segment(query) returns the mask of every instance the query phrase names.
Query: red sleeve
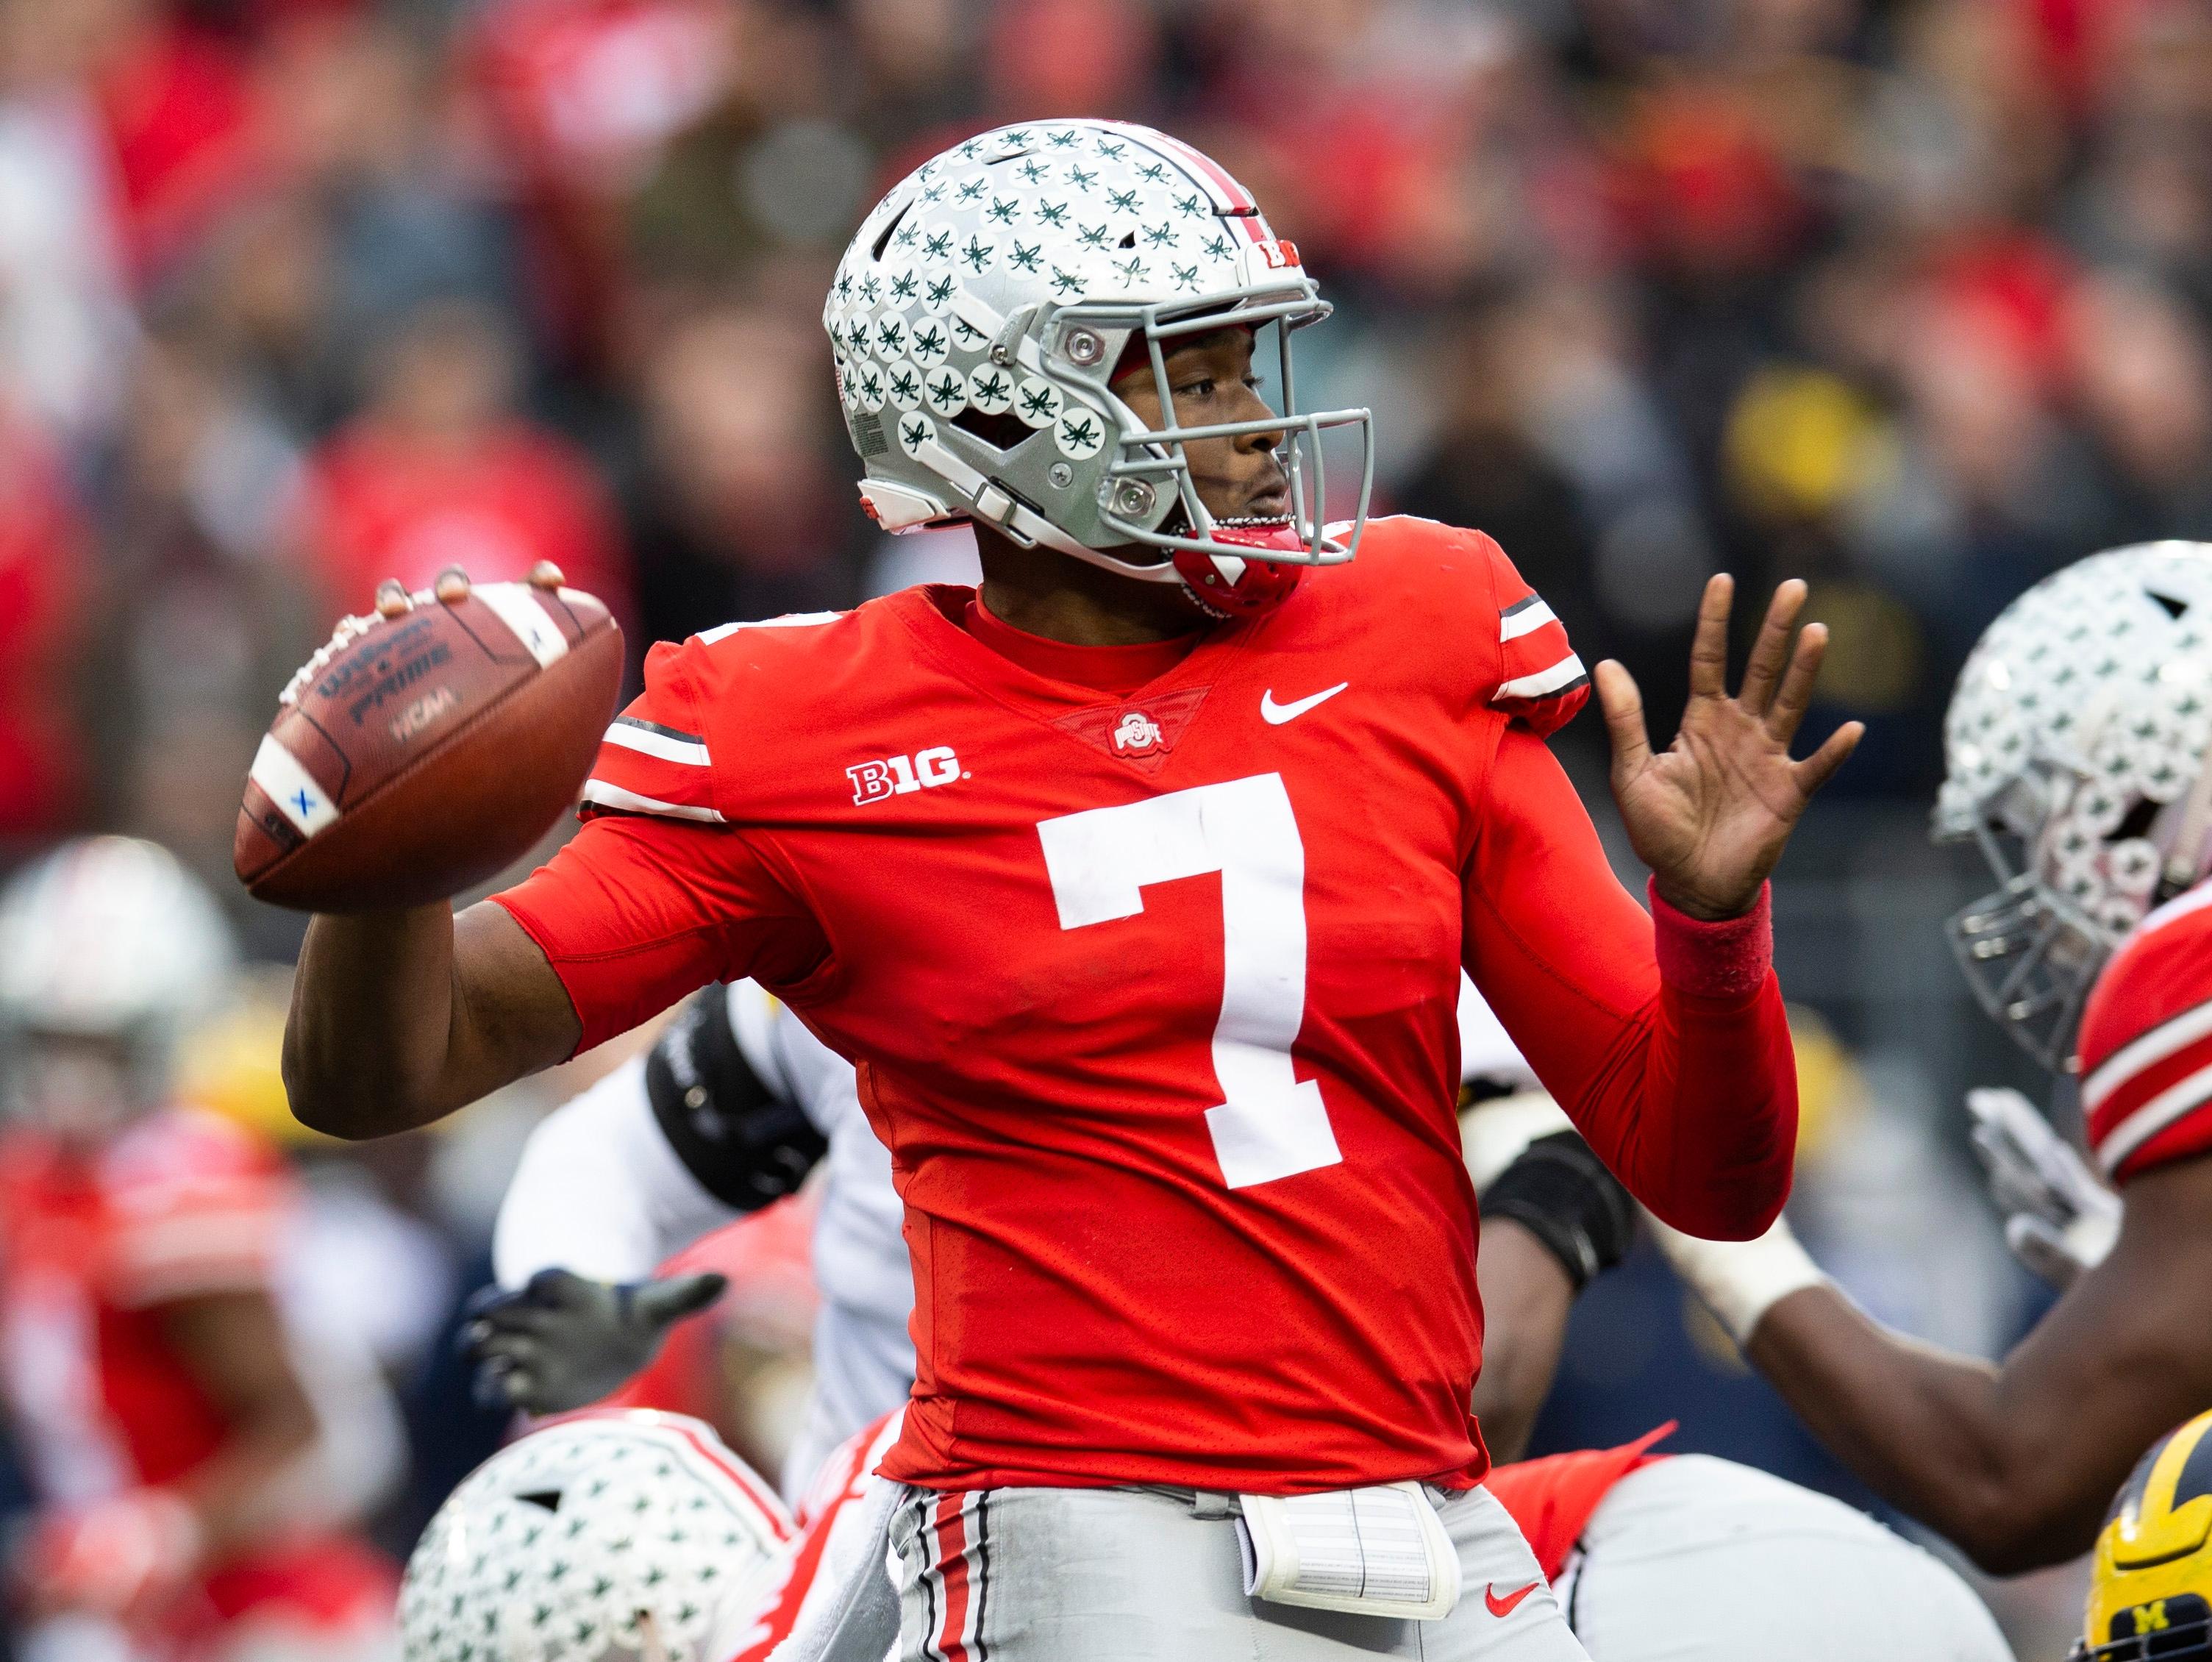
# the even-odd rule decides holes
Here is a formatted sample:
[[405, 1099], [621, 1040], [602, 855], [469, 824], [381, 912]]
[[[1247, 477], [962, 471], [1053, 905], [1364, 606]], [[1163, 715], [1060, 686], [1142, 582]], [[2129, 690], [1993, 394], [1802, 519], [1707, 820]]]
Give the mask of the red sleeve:
[[829, 957], [825, 937], [781, 874], [764, 839], [728, 823], [708, 734], [718, 673], [708, 642], [696, 636], [681, 645], [657, 643], [646, 658], [644, 691], [609, 727], [583, 794], [584, 826], [567, 847], [518, 886], [495, 897], [544, 953], [565, 986], [583, 1030], [579, 1049], [588, 1049], [643, 1021], [708, 982], [750, 977], [782, 993], [819, 970]]
[[540, 948], [561, 979], [582, 1026], [579, 1052], [627, 1031], [709, 982], [753, 977], [774, 989], [787, 989], [817, 971], [828, 955], [821, 931], [747, 836], [740, 831], [629, 813], [602, 813], [589, 819], [569, 843], [517, 886], [494, 897]]
[[1645, 913], [1615, 879], [1585, 811], [1560, 766], [1534, 734], [1515, 726], [1504, 732], [1490, 776], [1479, 840], [1465, 875], [1463, 958], [1468, 971], [1540, 1078], [1604, 1161], [1657, 1217], [1687, 1233], [1708, 1239], [1750, 1239], [1778, 1216], [1789, 1190], [1796, 1138], [1796, 1100], [1794, 1060], [1780, 991], [1772, 971], [1766, 895], [1746, 917], [1715, 924], [1692, 921], [1653, 897], [1656, 916]]

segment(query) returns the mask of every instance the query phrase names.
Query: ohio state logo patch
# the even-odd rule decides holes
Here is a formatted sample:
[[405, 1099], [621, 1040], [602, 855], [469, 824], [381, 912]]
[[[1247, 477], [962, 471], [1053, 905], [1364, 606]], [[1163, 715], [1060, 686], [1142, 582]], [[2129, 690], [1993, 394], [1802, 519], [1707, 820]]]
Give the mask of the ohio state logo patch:
[[1114, 734], [1114, 746], [1118, 752], [1146, 751], [1162, 744], [1163, 734], [1158, 723], [1141, 711], [1132, 710], [1124, 714], [1116, 725]]
[[1206, 687], [1182, 690], [1156, 697], [1092, 707], [1060, 719], [1055, 725], [1070, 734], [1147, 772], [1158, 771], [1172, 752], [1209, 692]]

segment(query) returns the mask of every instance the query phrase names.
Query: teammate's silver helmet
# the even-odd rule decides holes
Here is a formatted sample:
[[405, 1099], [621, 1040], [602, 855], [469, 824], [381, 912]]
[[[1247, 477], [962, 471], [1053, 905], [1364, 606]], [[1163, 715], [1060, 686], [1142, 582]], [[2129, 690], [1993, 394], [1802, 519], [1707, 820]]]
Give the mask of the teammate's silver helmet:
[[[1328, 564], [1352, 558], [1364, 520], [1374, 464], [1370, 417], [1364, 409], [1297, 414], [1291, 365], [1291, 332], [1330, 314], [1291, 244], [1275, 238], [1244, 188], [1200, 153], [1147, 127], [1085, 119], [1012, 125], [968, 141], [927, 162], [890, 192], [863, 223], [841, 262], [824, 309], [846, 422], [866, 469], [861, 494], [872, 516], [895, 532], [966, 517], [1133, 577], [1176, 581], [1175, 553], [1243, 562], [1254, 545], [1220, 539], [1191, 482], [1182, 446], [1189, 440], [1280, 431], [1293, 500], [1291, 534], [1268, 545], [1267, 561]], [[1275, 326], [1282, 409], [1278, 419], [1151, 429], [1108, 386], [1133, 340], [1148, 352], [1165, 421], [1174, 423], [1164, 358], [1178, 338], [1234, 325]], [[1322, 429], [1356, 429], [1363, 448], [1357, 513], [1344, 527], [1323, 528]]]
[[2097, 973], [2122, 936], [2154, 905], [2203, 879], [2212, 858], [2212, 545], [2161, 541], [2093, 555], [2053, 575], [2016, 600], [1986, 630], [1963, 668], [1946, 717], [1947, 773], [1933, 820], [1937, 840], [1977, 839], [2002, 886], [1949, 920], [1953, 947], [1979, 1001], [2019, 1042], [2053, 1069], [2069, 1064], [2081, 1005]]
[[100, 836], [73, 839], [23, 868], [0, 892], [0, 1053], [13, 1053], [20, 1076], [27, 1058], [27, 1035], [57, 1035], [112, 1042], [127, 1059], [134, 1103], [110, 1105], [117, 1110], [152, 1106], [167, 1092], [174, 1048], [191, 1026], [218, 1008], [230, 989], [238, 959], [232, 930], [214, 897], [167, 849], [137, 838]]
[[456, 1488], [433, 1519], [408, 1564], [398, 1606], [405, 1662], [720, 1662], [711, 1645], [767, 1596], [794, 1531], [787, 1512], [703, 1423], [681, 1415], [633, 1410], [584, 1415], [532, 1433], [494, 1456]]

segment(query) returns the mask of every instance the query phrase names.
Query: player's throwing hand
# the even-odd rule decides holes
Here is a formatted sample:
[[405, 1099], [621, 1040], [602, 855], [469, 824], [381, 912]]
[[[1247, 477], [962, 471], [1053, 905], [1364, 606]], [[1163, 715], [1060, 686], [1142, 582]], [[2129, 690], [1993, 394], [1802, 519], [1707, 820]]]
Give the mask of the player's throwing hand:
[[1864, 731], [1862, 722], [1847, 722], [1807, 759], [1793, 762], [1789, 747], [1805, 712], [1827, 638], [1825, 624], [1809, 624], [1792, 644], [1791, 630], [1806, 596], [1806, 584], [1794, 578], [1778, 587], [1752, 650], [1741, 689], [1733, 698], [1726, 692], [1727, 630], [1735, 583], [1725, 573], [1711, 578], [1704, 593], [1691, 655], [1690, 694], [1679, 732], [1668, 749], [1655, 754], [1650, 745], [1640, 694], [1627, 668], [1614, 660], [1599, 664], [1595, 679], [1613, 744], [1612, 786], [1634, 849], [1652, 870], [1659, 893], [1679, 910], [1709, 920], [1738, 916], [1753, 905], [1807, 802], [1847, 758]]

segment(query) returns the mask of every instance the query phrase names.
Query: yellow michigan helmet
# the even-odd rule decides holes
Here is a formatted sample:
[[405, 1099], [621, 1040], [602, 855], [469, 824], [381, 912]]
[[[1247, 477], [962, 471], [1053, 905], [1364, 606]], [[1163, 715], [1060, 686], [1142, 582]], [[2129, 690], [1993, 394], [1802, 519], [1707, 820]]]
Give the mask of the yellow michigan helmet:
[[2144, 1456], [2121, 1491], [2095, 1548], [2083, 1638], [2073, 1654], [2075, 1662], [2212, 1662], [2212, 1414], [2207, 1412], [2168, 1434]]

